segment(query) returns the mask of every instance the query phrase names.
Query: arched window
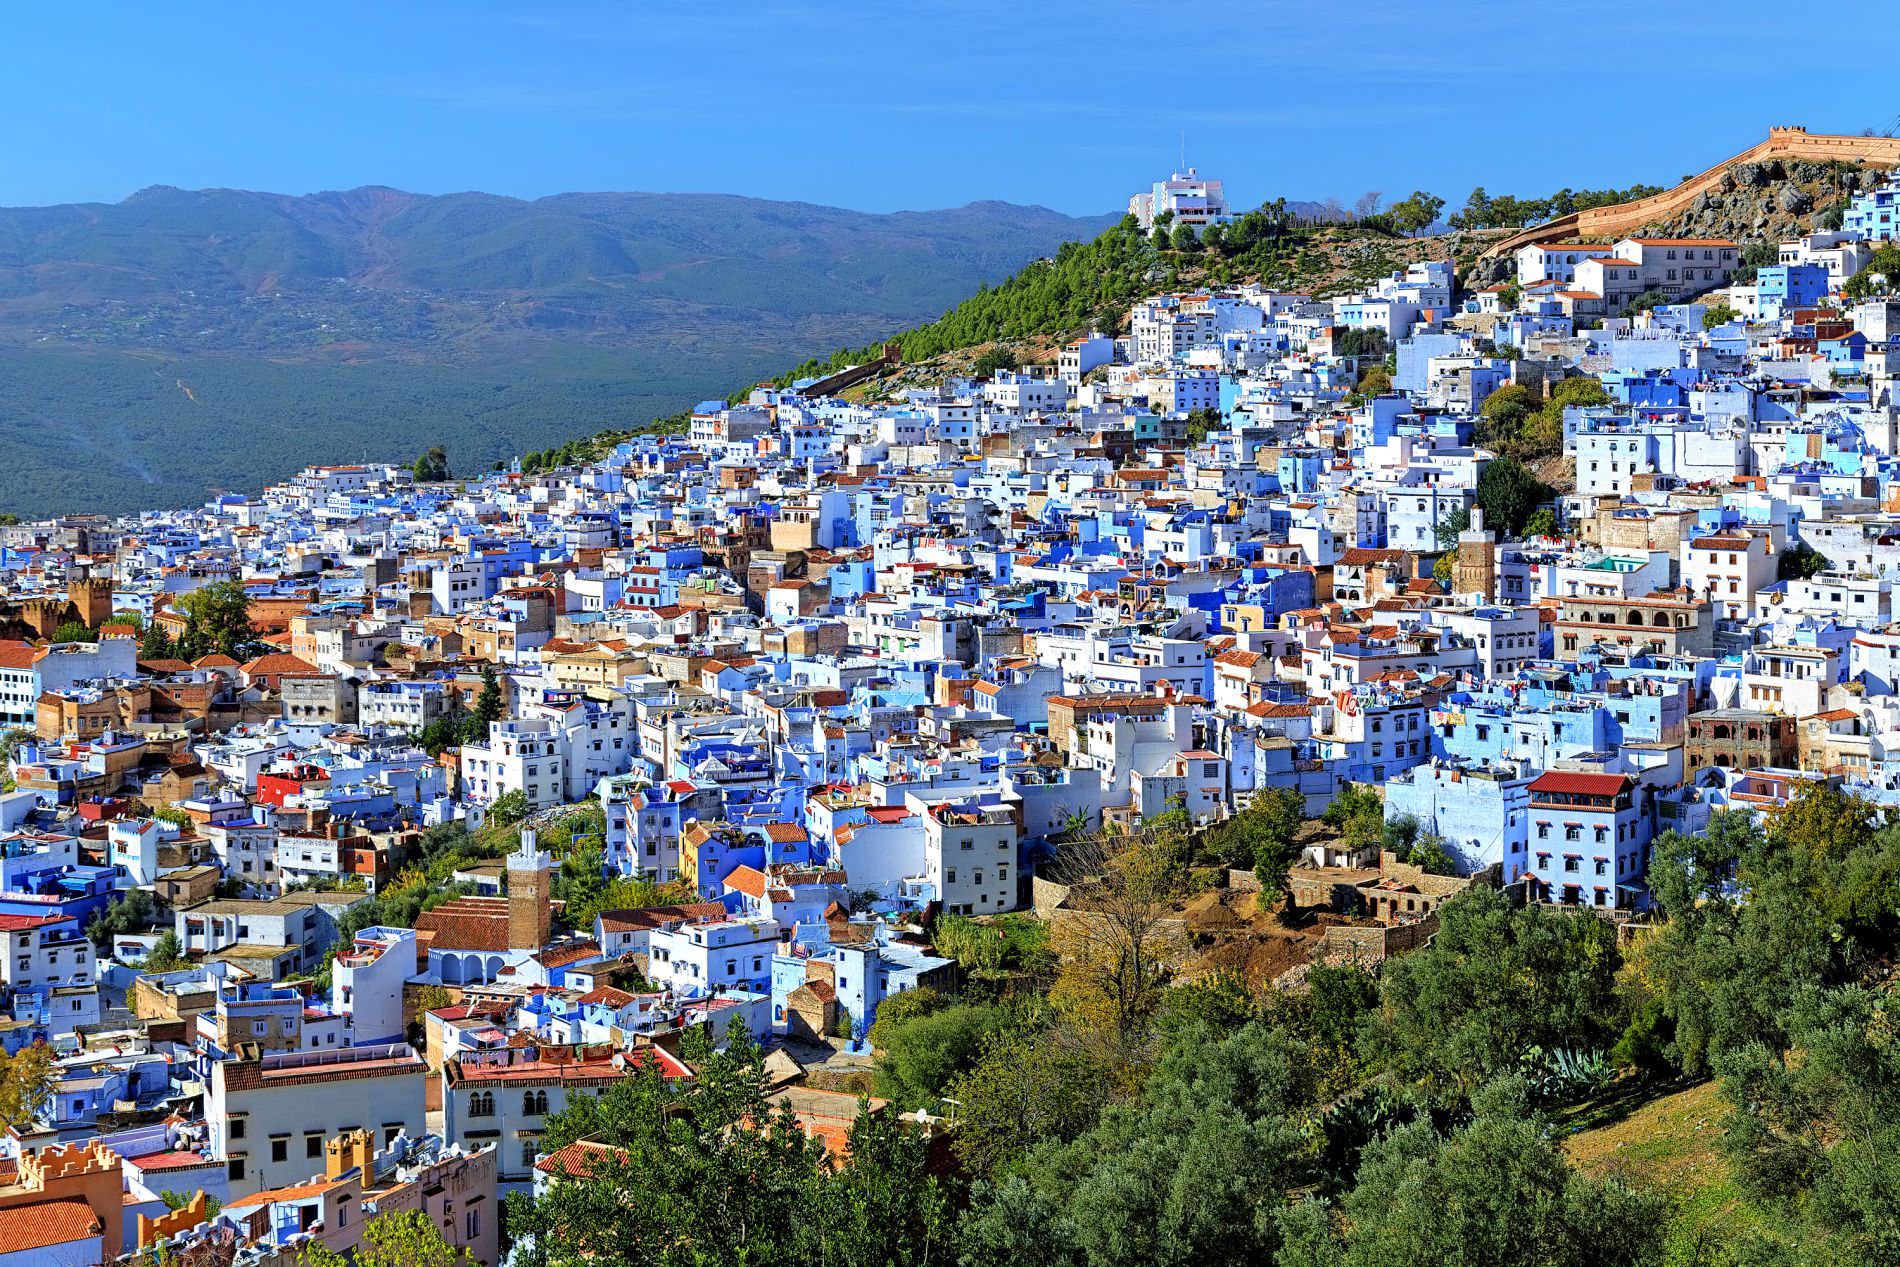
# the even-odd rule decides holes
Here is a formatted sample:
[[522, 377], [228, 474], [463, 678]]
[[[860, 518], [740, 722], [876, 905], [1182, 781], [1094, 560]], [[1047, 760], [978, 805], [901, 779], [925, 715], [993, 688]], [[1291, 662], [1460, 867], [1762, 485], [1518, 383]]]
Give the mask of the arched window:
[[474, 1117], [481, 1117], [494, 1116], [494, 1099], [491, 1092], [475, 1092], [470, 1099], [470, 1115]]

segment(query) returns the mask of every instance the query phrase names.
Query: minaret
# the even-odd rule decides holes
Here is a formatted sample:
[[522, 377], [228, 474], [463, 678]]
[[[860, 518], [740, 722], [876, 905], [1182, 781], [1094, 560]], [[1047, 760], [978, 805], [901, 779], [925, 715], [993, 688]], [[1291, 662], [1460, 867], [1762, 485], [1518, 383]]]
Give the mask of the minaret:
[[1453, 569], [1453, 592], [1457, 594], [1478, 594], [1483, 601], [1490, 602], [1496, 599], [1496, 534], [1484, 528], [1482, 508], [1472, 507], [1468, 529], [1459, 534]]
[[525, 827], [521, 830], [520, 847], [507, 859], [508, 942], [511, 950], [539, 951], [547, 946], [551, 936], [551, 885], [554, 863], [550, 855], [538, 850], [536, 831]]

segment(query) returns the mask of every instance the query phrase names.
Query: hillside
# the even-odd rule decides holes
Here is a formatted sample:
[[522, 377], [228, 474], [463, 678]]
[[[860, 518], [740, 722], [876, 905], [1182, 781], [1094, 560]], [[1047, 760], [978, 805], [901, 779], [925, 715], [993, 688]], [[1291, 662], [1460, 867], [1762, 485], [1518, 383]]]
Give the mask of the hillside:
[[241, 191], [151, 188], [118, 203], [0, 209], [0, 432], [15, 458], [0, 475], [0, 510], [26, 515], [194, 502], [210, 488], [254, 488], [311, 460], [340, 457], [405, 459], [436, 443], [464, 470], [609, 425], [631, 426], [809, 355], [927, 318], [1025, 263], [1109, 223], [993, 201], [940, 211], [877, 214], [719, 195], [588, 193], [526, 201], [473, 193], [434, 197], [377, 187], [297, 197]]
[[[1407, 237], [1393, 230], [1381, 217], [1358, 223], [1315, 221], [1286, 208], [1270, 207], [1247, 213], [1208, 240], [1178, 250], [1142, 232], [1132, 219], [1112, 226], [1091, 242], [1066, 244], [1052, 257], [1035, 260], [999, 285], [983, 288], [936, 320], [886, 336], [902, 349], [904, 368], [887, 376], [890, 383], [925, 381], [949, 368], [967, 368], [977, 350], [1003, 343], [1021, 360], [1038, 360], [1052, 354], [1057, 340], [1091, 329], [1119, 330], [1131, 304], [1144, 296], [1179, 289], [1249, 282], [1326, 297], [1348, 291], [1417, 260], [1463, 256], [1476, 250], [1480, 235], [1455, 233], [1440, 237]], [[770, 380], [781, 385], [831, 372], [874, 358], [885, 339], [804, 362]]]
[[1802, 1243], [1798, 1229], [1742, 1192], [1720, 1147], [1730, 1109], [1715, 1082], [1704, 1082], [1684, 1089], [1656, 1092], [1643, 1088], [1614, 1093], [1575, 1111], [1562, 1125], [1571, 1131], [1562, 1144], [1571, 1163], [1594, 1177], [1615, 1177], [1640, 1190], [1656, 1193], [1668, 1202], [1669, 1214], [1661, 1233], [1667, 1262], [1726, 1263], [1774, 1244], [1785, 1252]]

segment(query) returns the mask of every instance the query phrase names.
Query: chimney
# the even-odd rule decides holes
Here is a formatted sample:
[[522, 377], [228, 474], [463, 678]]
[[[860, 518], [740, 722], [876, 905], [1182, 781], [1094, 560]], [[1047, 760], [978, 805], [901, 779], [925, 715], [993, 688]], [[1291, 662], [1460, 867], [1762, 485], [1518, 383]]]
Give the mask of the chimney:
[[334, 1181], [351, 1170], [358, 1170], [367, 1178], [373, 1174], [374, 1147], [369, 1133], [361, 1128], [338, 1135], [325, 1141], [325, 1178]]

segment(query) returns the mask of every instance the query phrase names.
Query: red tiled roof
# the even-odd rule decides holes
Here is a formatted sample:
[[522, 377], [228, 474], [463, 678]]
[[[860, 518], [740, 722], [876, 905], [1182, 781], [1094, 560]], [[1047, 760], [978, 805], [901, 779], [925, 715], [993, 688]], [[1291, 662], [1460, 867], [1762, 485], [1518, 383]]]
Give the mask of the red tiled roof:
[[540, 1159], [535, 1164], [535, 1169], [549, 1174], [572, 1178], [587, 1178], [605, 1155], [624, 1151], [590, 1141], [576, 1141]]
[[767, 887], [767, 880], [763, 873], [752, 867], [743, 865], [734, 869], [725, 879], [725, 886], [757, 899], [764, 899]]
[[1528, 786], [1531, 792], [1609, 796], [1617, 795], [1631, 783], [1629, 777], [1621, 774], [1604, 774], [1581, 772], [1550, 771], [1541, 775]]
[[48, 1249], [102, 1234], [103, 1226], [86, 1202], [78, 1199], [58, 1199], [0, 1210], [0, 1247], [10, 1254], [31, 1250]]

